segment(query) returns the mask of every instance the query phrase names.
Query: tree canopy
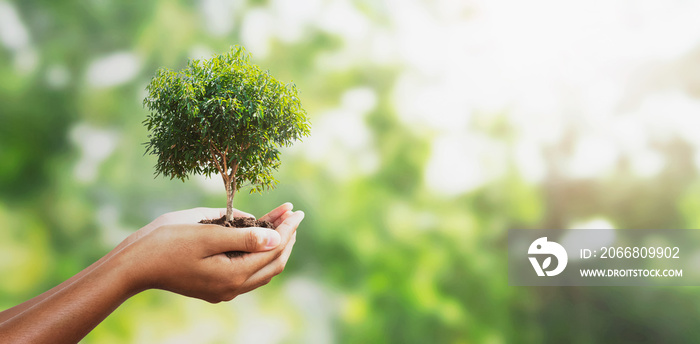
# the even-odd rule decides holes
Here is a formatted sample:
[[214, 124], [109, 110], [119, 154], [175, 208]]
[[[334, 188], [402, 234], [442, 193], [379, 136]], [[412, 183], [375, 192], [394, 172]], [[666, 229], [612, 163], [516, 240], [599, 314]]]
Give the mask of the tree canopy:
[[144, 105], [151, 111], [144, 123], [150, 132], [145, 152], [157, 155], [156, 174], [184, 180], [191, 174], [203, 174], [210, 177], [212, 173], [219, 173], [224, 180], [230, 205], [234, 193], [243, 186], [250, 185], [252, 193], [275, 187], [277, 181], [272, 174], [280, 164], [278, 147], [287, 146], [309, 134], [310, 124], [300, 101], [296, 86], [292, 83], [282, 83], [265, 71], [250, 62], [250, 56], [243, 47], [235, 46], [227, 53], [214, 56], [206, 60], [190, 60], [186, 68], [178, 72], [163, 68], [159, 69], [147, 87], [148, 95], [144, 100]]

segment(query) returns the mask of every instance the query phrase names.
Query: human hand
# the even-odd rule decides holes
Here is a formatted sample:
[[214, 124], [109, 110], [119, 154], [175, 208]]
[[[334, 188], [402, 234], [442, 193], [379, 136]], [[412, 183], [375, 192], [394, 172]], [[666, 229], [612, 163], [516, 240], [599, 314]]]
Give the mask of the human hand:
[[[225, 210], [200, 208], [165, 214], [129, 237], [118, 248], [117, 258], [124, 262], [134, 293], [151, 288], [168, 290], [183, 295], [202, 299], [213, 303], [230, 300], [237, 296], [267, 283], [284, 269], [296, 239], [296, 229], [304, 216], [302, 211], [292, 212], [292, 205], [286, 202], [260, 219], [272, 222], [277, 231], [263, 228], [228, 228], [216, 225], [197, 224], [201, 219], [220, 217]], [[229, 259], [223, 252], [228, 251], [244, 251], [253, 253]], [[240, 211], [236, 216], [252, 216]]]
[[[145, 226], [130, 235], [117, 246], [112, 252], [118, 251], [148, 234], [160, 226], [172, 224], [195, 224], [204, 219], [215, 219], [223, 216], [227, 213], [225, 208], [211, 208], [200, 207], [196, 208], [172, 212], [161, 215], [157, 218]], [[255, 218], [253, 215], [233, 208], [233, 216], [238, 217], [250, 217]], [[286, 203], [275, 209], [279, 211], [280, 207], [288, 210], [292, 209], [291, 203]]]

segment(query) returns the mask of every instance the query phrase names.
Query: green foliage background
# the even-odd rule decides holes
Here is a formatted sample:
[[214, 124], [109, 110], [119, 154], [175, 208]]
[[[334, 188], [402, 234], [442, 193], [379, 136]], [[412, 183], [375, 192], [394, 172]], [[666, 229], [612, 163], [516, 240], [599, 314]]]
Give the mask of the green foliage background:
[[[492, 155], [502, 157], [506, 171], [471, 191], [444, 195], [425, 185], [426, 169], [437, 132], [417, 129], [403, 121], [391, 97], [399, 77], [409, 67], [400, 63], [379, 63], [348, 46], [339, 34], [307, 26], [300, 41], [271, 38], [264, 56], [252, 59], [281, 80], [294, 80], [313, 124], [342, 103], [347, 90], [370, 87], [376, 94], [376, 104], [363, 118], [378, 165], [368, 172], [350, 169], [338, 175], [326, 160], [310, 158], [305, 152], [315, 149], [313, 138], [324, 134], [313, 127], [310, 140], [283, 152], [278, 188], [261, 196], [238, 194], [235, 207], [260, 215], [287, 200], [307, 214], [287, 270], [266, 287], [226, 304], [212, 305], [155, 290], [129, 300], [85, 339], [84, 343], [247, 343], [507, 343], [516, 342], [583, 343], [616, 342], [697, 342], [700, 294], [697, 288], [519, 288], [507, 286], [506, 235], [508, 228], [566, 228], [572, 222], [601, 215], [619, 228], [698, 228], [699, 180], [692, 160], [694, 149], [681, 138], [671, 138], [656, 145], [666, 158], [666, 168], [651, 178], [636, 177], [623, 164], [612, 172], [585, 179], [567, 179], [556, 166], [557, 157], [570, 153], [566, 138], [546, 148], [545, 180], [531, 183], [515, 167], [518, 128], [501, 112], [480, 114], [468, 123], [469, 130], [500, 144]], [[0, 309], [11, 307], [61, 282], [103, 255], [123, 237], [165, 212], [198, 206], [225, 207], [225, 196], [220, 180], [179, 182], [153, 177], [154, 156], [142, 156], [147, 133], [142, 124], [147, 112], [141, 103], [146, 85], [158, 67], [181, 69], [190, 57], [208, 56], [241, 43], [245, 16], [271, 6], [267, 1], [235, 1], [220, 10], [230, 11], [230, 30], [210, 30], [203, 3], [188, 1], [23, 1], [0, 2], [15, 9], [29, 36], [29, 43], [0, 45], [0, 289]], [[129, 79], [105, 84], [91, 79], [93, 63], [115, 55], [138, 67]], [[376, 27], [382, 28], [394, 11], [387, 2], [343, 1]], [[352, 157], [352, 152], [335, 150], [333, 157]]]

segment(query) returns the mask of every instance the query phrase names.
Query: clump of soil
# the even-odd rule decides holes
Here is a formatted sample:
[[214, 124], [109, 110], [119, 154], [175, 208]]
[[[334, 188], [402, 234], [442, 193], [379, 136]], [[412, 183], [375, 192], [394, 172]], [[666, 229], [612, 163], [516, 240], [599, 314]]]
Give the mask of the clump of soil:
[[[268, 221], [263, 221], [248, 217], [234, 217], [233, 221], [226, 221], [226, 217], [222, 216], [221, 218], [215, 219], [206, 219], [199, 222], [205, 224], [214, 224], [232, 228], [260, 227], [274, 229], [273, 224]], [[241, 256], [247, 253], [242, 251], [229, 251], [224, 253], [230, 258], [233, 258]]]
[[233, 221], [226, 221], [226, 217], [222, 216], [221, 218], [215, 219], [206, 219], [199, 222], [205, 224], [215, 224], [220, 225], [226, 227], [241, 228], [250, 227], [260, 227], [274, 229], [273, 224], [268, 221], [257, 220], [253, 218], [249, 217], [234, 217]]

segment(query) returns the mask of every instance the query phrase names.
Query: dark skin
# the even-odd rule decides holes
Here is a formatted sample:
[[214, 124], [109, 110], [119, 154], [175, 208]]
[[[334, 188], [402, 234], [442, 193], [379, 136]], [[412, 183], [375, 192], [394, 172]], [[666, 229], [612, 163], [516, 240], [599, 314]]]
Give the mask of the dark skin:
[[[196, 223], [204, 218], [218, 218], [225, 214], [226, 209], [198, 208], [164, 214], [128, 237], [114, 249], [95, 263], [61, 284], [34, 298], [0, 313], [0, 337], [4, 343], [77, 343], [128, 298], [148, 289], [161, 289], [215, 303], [231, 300], [237, 296], [266, 284], [284, 269], [296, 239], [296, 230], [305, 215], [300, 211], [292, 212], [292, 205], [286, 202], [260, 219], [272, 222], [277, 231], [263, 228], [230, 229], [215, 225], [205, 225]], [[244, 251], [253, 253], [229, 259], [225, 251]], [[252, 216], [235, 209], [235, 216]]]

